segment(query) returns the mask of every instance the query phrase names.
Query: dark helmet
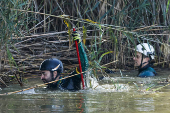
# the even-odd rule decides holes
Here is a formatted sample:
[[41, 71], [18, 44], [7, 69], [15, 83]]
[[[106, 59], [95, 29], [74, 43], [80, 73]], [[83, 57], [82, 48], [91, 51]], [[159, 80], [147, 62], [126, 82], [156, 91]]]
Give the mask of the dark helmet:
[[[40, 70], [57, 71], [59, 74], [63, 72], [63, 65], [62, 62], [59, 60], [58, 59], [48, 59], [43, 61], [41, 64], [41, 66], [40, 66]], [[59, 65], [58, 69], [55, 70], [56, 67]], [[59, 64], [60, 64], [60, 65]]]

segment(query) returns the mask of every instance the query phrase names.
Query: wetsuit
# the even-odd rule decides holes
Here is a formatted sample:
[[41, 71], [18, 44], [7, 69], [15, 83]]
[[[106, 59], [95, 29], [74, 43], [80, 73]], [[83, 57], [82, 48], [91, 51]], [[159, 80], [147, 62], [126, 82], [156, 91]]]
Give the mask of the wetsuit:
[[156, 75], [156, 71], [151, 67], [150, 66], [149, 64], [145, 66], [144, 67], [139, 69], [138, 72], [139, 72], [138, 77], [151, 77]]
[[[80, 90], [81, 88], [81, 76], [80, 74], [63, 80], [61, 81], [57, 81], [59, 82], [55, 83], [55, 87], [60, 89], [61, 90], [73, 90], [71, 91]], [[82, 43], [81, 41], [78, 45], [79, 53], [81, 62], [82, 72], [86, 71], [88, 68], [88, 61], [85, 51], [83, 47]], [[79, 72], [78, 70], [80, 69], [76, 69], [73, 73], [68, 76], [76, 74], [80, 73]], [[85, 76], [85, 74], [82, 75]]]

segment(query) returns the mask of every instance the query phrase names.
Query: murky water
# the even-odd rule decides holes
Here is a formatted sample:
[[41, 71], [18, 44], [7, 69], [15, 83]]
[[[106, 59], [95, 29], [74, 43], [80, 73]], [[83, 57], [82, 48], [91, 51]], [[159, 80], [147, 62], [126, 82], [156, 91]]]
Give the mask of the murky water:
[[[101, 84], [92, 89], [92, 88], [75, 92], [61, 91], [54, 91], [48, 90], [44, 88], [38, 88], [29, 90], [18, 94], [14, 94], [2, 96], [0, 96], [0, 113], [36, 113], [43, 112], [66, 113], [70, 112], [77, 113], [170, 113], [170, 86], [167, 86], [155, 92], [151, 91], [165, 85], [169, 83], [162, 83], [162, 81], [166, 81], [170, 74], [170, 71], [166, 70], [167, 71], [158, 71], [158, 76], [150, 78], [140, 78], [136, 77], [136, 72], [122, 72], [122, 76], [120, 73], [110, 74], [112, 81], [110, 78], [106, 78], [98, 83]], [[22, 88], [26, 88], [34, 86], [37, 84], [42, 84], [42, 81], [38, 78], [31, 78], [33, 79], [28, 79], [28, 83]], [[0, 91], [2, 93], [14, 91], [22, 89], [18, 84], [8, 86], [10, 87], [5, 88]]]

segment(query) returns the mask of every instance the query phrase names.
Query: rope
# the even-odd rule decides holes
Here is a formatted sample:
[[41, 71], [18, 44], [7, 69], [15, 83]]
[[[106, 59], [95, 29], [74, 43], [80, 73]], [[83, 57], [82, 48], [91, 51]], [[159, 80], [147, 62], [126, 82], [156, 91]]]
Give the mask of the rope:
[[[60, 79], [56, 80], [46, 83], [38, 85], [28, 88], [16, 91], [12, 92], [4, 93], [5, 94], [0, 94], [1, 95], [8, 95], [17, 93], [21, 92], [35, 88], [47, 85], [53, 83], [57, 82], [58, 81], [66, 79], [71, 77], [76, 76], [82, 73], [82, 74], [89, 71], [93, 70], [95, 69], [90, 68], [92, 69], [89, 69], [83, 72], [76, 74], [65, 77]], [[102, 65], [103, 66], [109, 65], [109, 64], [117, 62], [119, 60], [115, 60], [117, 61], [114, 61], [110, 63]], [[58, 65], [56, 68], [57, 68], [60, 66]]]
[[[13, 9], [11, 8], [10, 10], [20, 11], [23, 12], [32, 13], [44, 15], [53, 17], [58, 18], [65, 19], [71, 21], [69, 20], [73, 21], [80, 22], [92, 25], [99, 27], [102, 27], [107, 29], [111, 29], [126, 33], [131, 33], [137, 35], [134, 31], [125, 31], [126, 27], [117, 26], [106, 24], [101, 24], [97, 22], [93, 21], [89, 19], [84, 19], [78, 18], [68, 15], [64, 16], [66, 15], [59, 15], [59, 16], [43, 13], [33, 11], [23, 10], [17, 9]], [[155, 26], [156, 25], [150, 25], [152, 26], [148, 26], [147, 28]], [[140, 37], [140, 35], [137, 36]]]
[[169, 83], [165, 85], [156, 89], [151, 90], [154, 92], [163, 88], [170, 85], [170, 83]]
[[[78, 18], [68, 15], [64, 16], [66, 15], [60, 15], [58, 16], [49, 14], [43, 13], [32, 11], [18, 9], [14, 9], [10, 8], [10, 10], [25, 12], [29, 13], [42, 14], [40, 15], [50, 16], [52, 17], [64, 19], [68, 20], [72, 25], [74, 23], [70, 22], [70, 20], [73, 21], [80, 22], [96, 26], [100, 28], [101, 27], [108, 29], [111, 29], [116, 30], [120, 32], [126, 33], [130, 33], [137, 36], [138, 37], [144, 36], [146, 35], [139, 35], [134, 31], [136, 30], [132, 31], [125, 31], [126, 27], [117, 26], [106, 24], [101, 24], [97, 22], [87, 19], [84, 19]], [[145, 38], [145, 39], [150, 41], [155, 42], [155, 40]], [[152, 26], [143, 27], [146, 28], [153, 27], [156, 25], [150, 25]], [[157, 43], [164, 44], [162, 43], [161, 42], [161, 41], [157, 39]], [[146, 36], [150, 35], [158, 35], [158, 34], [146, 34], [148, 35]], [[160, 35], [164, 35], [163, 34], [159, 34]], [[3, 8], [6, 9], [8, 8]], [[164, 34], [165, 35], [166, 35], [168, 34]], [[169, 44], [168, 46], [170, 46]]]
[[[1, 95], [7, 95], [14, 94], [20, 92], [21, 92], [35, 88], [47, 85], [53, 83], [57, 82], [58, 81], [66, 79], [71, 77], [76, 76], [80, 74], [82, 73], [80, 73], [78, 74], [76, 74], [65, 77], [57, 80], [52, 81], [47, 83], [41, 84], [28, 88], [16, 91], [12, 92], [4, 93], [5, 94], [0, 94]], [[89, 70], [82, 72], [83, 73], [87, 72], [88, 71], [92, 70], [93, 69], [89, 69]]]
[[[97, 22], [93, 21], [89, 19], [84, 19], [78, 18], [68, 15], [60, 15], [58, 16], [49, 14], [43, 13], [32, 11], [25, 10], [15, 9], [10, 8], [10, 10], [25, 12], [30, 13], [40, 14], [42, 15], [49, 16], [57, 18], [59, 18], [67, 20], [72, 24], [74, 24], [70, 21], [73, 21], [85, 23], [87, 24], [96, 26], [100, 28], [101, 27], [106, 28], [104, 29], [109, 29], [116, 30], [120, 32], [126, 33], [130, 33], [137, 37], [144, 38], [142, 39], [148, 40], [154, 42], [155, 42], [155, 40], [142, 37], [142, 36], [161, 35], [169, 35], [167, 34], [150, 34], [138, 35], [135, 31], [137, 30], [131, 31], [125, 31], [126, 27], [117, 26], [106, 24], [101, 24]], [[142, 28], [141, 29], [144, 29], [152, 27], [157, 27], [155, 26], [157, 25], [152, 25], [150, 26], [149, 26]], [[163, 43], [158, 39], [157, 38], [156, 43], [159, 43], [163, 45]], [[162, 27], [163, 26], [156, 26], [158, 27]], [[136, 29], [139, 30], [140, 30], [140, 29]], [[25, 37], [27, 37], [26, 35]], [[168, 46], [170, 46], [169, 44]]]

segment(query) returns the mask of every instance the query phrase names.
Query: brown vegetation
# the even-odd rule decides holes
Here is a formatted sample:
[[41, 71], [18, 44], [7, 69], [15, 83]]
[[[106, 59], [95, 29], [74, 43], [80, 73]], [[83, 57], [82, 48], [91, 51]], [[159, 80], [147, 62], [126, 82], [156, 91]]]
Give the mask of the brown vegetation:
[[[88, 55], [91, 68], [96, 68], [98, 64], [101, 65], [117, 60], [120, 62], [112, 63], [107, 66], [112, 69], [116, 68], [133, 69], [133, 64], [131, 50], [137, 44], [141, 42], [147, 42], [152, 44], [156, 50], [156, 61], [155, 65], [163, 67], [169, 67], [170, 49], [169, 40], [170, 42], [169, 33], [169, 27], [170, 22], [169, 19], [170, 15], [169, 4], [168, 2], [159, 0], [155, 2], [151, 0], [144, 0], [136, 1], [132, 0], [128, 1], [124, 0], [115, 1], [111, 0], [69, 0], [65, 1], [61, 0], [24, 0], [16, 3], [17, 5], [12, 4], [9, 0], [1, 2], [1, 7], [5, 10], [1, 14], [0, 19], [2, 24], [1, 27], [3, 29], [1, 33], [1, 49], [0, 64], [1, 76], [17, 75], [19, 79], [25, 76], [34, 74], [38, 75], [38, 70], [41, 62], [45, 59], [55, 57], [63, 61], [66, 73], [75, 68], [76, 67], [77, 61], [76, 53], [74, 45], [71, 35], [72, 28], [75, 27], [81, 34], [86, 46], [86, 50]], [[101, 62], [98, 62], [102, 54], [106, 54], [102, 58]], [[111, 51], [109, 55], [104, 53]], [[5, 4], [6, 1], [10, 4]]]

